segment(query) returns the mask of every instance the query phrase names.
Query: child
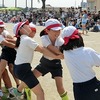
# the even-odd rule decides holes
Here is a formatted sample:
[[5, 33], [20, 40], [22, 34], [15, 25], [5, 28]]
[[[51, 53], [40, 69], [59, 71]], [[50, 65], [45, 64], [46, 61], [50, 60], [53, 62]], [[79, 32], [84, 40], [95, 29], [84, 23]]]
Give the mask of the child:
[[[66, 93], [63, 86], [62, 75], [62, 67], [60, 59], [51, 58], [50, 56], [46, 56], [42, 55], [44, 56], [40, 59], [40, 64], [35, 68], [33, 72], [36, 77], [43, 76], [50, 72], [52, 76], [53, 79], [55, 79], [57, 89], [60, 96], [61, 96], [62, 100], [68, 100], [67, 93], [67, 91]], [[62, 44], [61, 40], [62, 42], [62, 40], [59, 36], [61, 32], [62, 26], [62, 24], [56, 19], [48, 19], [45, 23], [45, 27], [46, 27], [40, 34], [43, 46], [52, 52], [57, 55], [62, 54], [59, 50], [59, 46], [63, 45]]]
[[[9, 42], [4, 38], [12, 38], [12, 36], [8, 33], [10, 32], [8, 32], [4, 29], [5, 25], [3, 21], [1, 19], [0, 21], [0, 43], [3, 47], [2, 46], [2, 51], [0, 59], [0, 81], [1, 79], [2, 75], [5, 83], [6, 81], [5, 85], [6, 85], [8, 89], [10, 94], [9, 93], [9, 97], [13, 98], [11, 97], [13, 97], [12, 93], [13, 89], [10, 79], [6, 70], [5, 69], [6, 66], [9, 65], [10, 70], [13, 66], [14, 60], [16, 53], [17, 52], [13, 49], [15, 46], [15, 44]], [[0, 97], [3, 98], [3, 94], [1, 90], [0, 91]], [[1, 85], [1, 81], [0, 84]], [[9, 47], [6, 47], [7, 46]], [[0, 87], [1, 89], [1, 86]]]
[[72, 78], [73, 82], [73, 89], [75, 100], [100, 100], [100, 81], [96, 78], [95, 73], [92, 68], [94, 66], [100, 66], [100, 54], [99, 54], [94, 50], [93, 49], [88, 47], [84, 47], [84, 44], [83, 39], [76, 28], [72, 26], [67, 26], [69, 27], [64, 28], [63, 33], [62, 31], [61, 37], [64, 39], [63, 44], [61, 47], [61, 51], [63, 51], [65, 61], [66, 65], [68, 68]]
[[84, 32], [85, 30], [87, 35], [88, 32], [86, 26], [87, 28], [87, 25], [88, 21], [87, 23], [88, 19], [87, 11], [85, 10], [83, 11], [82, 20], [82, 34], [85, 34]]
[[[31, 70], [31, 63], [34, 55], [34, 51], [37, 51], [44, 54], [45, 56], [48, 55], [46, 56], [50, 55], [50, 57], [53, 57], [57, 59], [57, 58], [59, 59], [64, 57], [61, 55], [57, 55], [57, 56], [52, 53], [46, 49], [41, 46], [32, 39], [34, 36], [34, 31], [33, 33], [29, 26], [27, 21], [24, 22], [20, 22], [16, 24], [15, 24], [14, 28], [14, 32], [16, 36], [17, 38], [18, 36], [17, 47], [18, 47], [17, 50], [16, 60], [15, 61], [14, 72], [17, 78], [21, 80], [24, 83], [20, 83], [24, 85], [26, 84], [33, 92], [34, 92], [37, 97], [37, 100], [44, 100], [44, 94], [40, 84], [39, 83], [39, 82]], [[21, 94], [20, 92], [22, 92], [19, 89], [20, 85], [19, 86], [17, 91], [15, 88], [14, 94], [18, 99]]]
[[[20, 86], [22, 85], [19, 86], [23, 89], [23, 87], [24, 89], [24, 98], [28, 100], [31, 100], [31, 92], [29, 88], [27, 87], [25, 87], [25, 89], [24, 86]], [[36, 27], [32, 22], [28, 24], [30, 25], [29, 26], [34, 34], [33, 38], [35, 36], [36, 32]]]

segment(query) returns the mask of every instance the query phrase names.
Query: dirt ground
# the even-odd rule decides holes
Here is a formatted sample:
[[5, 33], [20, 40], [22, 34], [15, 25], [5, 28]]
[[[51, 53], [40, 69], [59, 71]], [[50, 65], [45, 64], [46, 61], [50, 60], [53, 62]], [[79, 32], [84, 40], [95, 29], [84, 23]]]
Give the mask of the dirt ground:
[[[42, 77], [39, 78], [39, 80], [41, 84], [45, 94], [45, 100], [61, 100], [61, 99], [58, 93], [57, 92], [56, 86], [55, 85], [55, 81], [52, 79], [50, 74], [48, 73], [46, 76]], [[88, 32], [88, 34], [86, 35], [82, 35], [83, 38], [85, 43], [85, 46], [91, 47], [97, 51], [98, 52], [100, 52], [100, 32], [96, 33], [92, 32]], [[68, 93], [69, 99], [70, 100], [74, 100], [73, 93], [73, 89], [71, 77], [68, 70], [66, 65], [65, 64], [64, 60], [62, 60], [63, 70], [63, 80], [64, 86]], [[33, 70], [35, 67], [39, 62], [40, 57], [42, 56], [41, 54], [36, 52], [34, 55], [34, 56], [32, 64]], [[34, 38], [40, 45], [41, 43], [41, 39], [40, 41], [39, 32], [44, 28], [40, 26], [37, 26], [37, 33], [35, 37]], [[13, 25], [15, 24], [13, 24], [9, 23], [11, 24], [6, 24], [6, 28], [9, 32], [14, 33], [12, 32], [13, 28]], [[94, 67], [93, 69], [95, 70], [97, 78], [100, 79], [100, 76], [99, 72], [100, 68]], [[12, 83], [13, 83], [13, 86], [15, 86], [15, 83], [11, 75], [10, 75]], [[36, 100], [36, 96], [32, 93], [32, 100]], [[2, 81], [2, 85], [3, 87], [3, 83]]]

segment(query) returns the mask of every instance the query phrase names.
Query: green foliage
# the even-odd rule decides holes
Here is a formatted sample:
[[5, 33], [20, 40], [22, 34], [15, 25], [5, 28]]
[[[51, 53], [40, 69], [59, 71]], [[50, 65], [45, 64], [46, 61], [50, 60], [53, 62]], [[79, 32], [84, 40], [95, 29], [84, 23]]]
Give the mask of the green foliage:
[[20, 11], [24, 9], [22, 8], [20, 8], [16, 7], [18, 8], [12, 7], [9, 7], [5, 8], [0, 8], [0, 11], [4, 10], [15, 11]]

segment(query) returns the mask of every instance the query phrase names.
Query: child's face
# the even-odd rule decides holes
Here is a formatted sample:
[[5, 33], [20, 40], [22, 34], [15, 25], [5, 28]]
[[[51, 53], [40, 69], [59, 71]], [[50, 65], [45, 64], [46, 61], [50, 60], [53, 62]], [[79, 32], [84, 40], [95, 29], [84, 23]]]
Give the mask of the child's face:
[[29, 37], [33, 38], [35, 36], [36, 32], [34, 31], [32, 31], [29, 35]]
[[47, 28], [46, 33], [47, 31], [49, 38], [50, 36], [50, 39], [56, 40], [60, 34], [61, 32], [61, 30], [54, 30], [50, 29], [48, 30]]
[[21, 34], [29, 35], [32, 31], [29, 26], [30, 25], [25, 25], [27, 24], [23, 25], [20, 29]]
[[0, 34], [4, 31], [4, 27], [0, 27]]

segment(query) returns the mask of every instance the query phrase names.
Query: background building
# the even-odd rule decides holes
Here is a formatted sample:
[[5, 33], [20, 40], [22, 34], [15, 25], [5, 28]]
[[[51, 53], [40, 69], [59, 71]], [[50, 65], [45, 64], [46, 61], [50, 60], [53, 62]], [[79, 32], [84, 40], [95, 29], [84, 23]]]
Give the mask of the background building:
[[99, 10], [100, 12], [100, 0], [87, 0], [88, 6], [87, 5], [88, 9], [88, 10], [93, 11], [95, 11], [97, 13]]

